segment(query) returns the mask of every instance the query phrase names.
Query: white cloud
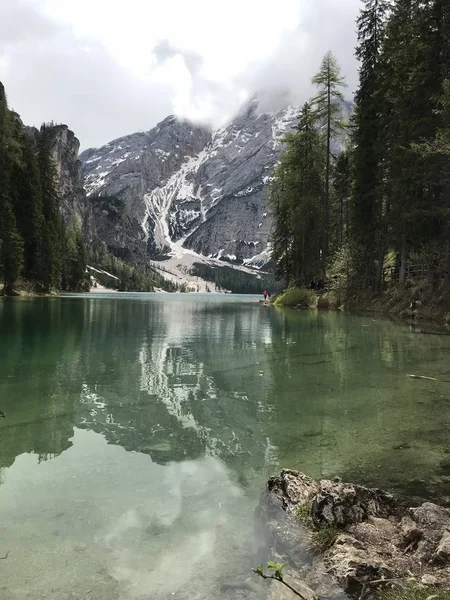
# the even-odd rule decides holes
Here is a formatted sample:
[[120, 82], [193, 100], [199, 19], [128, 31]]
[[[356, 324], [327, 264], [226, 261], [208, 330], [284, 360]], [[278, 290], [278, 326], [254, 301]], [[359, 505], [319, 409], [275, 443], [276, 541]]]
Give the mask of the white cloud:
[[216, 125], [231, 117], [245, 97], [264, 89], [272, 101], [279, 88], [287, 88], [293, 100], [302, 101], [310, 94], [310, 79], [325, 51], [330, 48], [337, 54], [351, 85], [355, 83], [355, 65], [353, 57], [355, 18], [360, 4], [359, 0], [256, 0], [230, 0], [221, 3], [208, 0], [167, 0], [163, 3], [146, 0], [128, 0], [124, 2], [105, 0], [9, 0], [0, 2], [0, 78], [5, 84], [11, 103], [27, 122], [37, 124], [45, 120], [67, 122], [80, 138], [84, 147], [103, 143], [115, 137], [140, 129], [147, 129], [170, 113]]

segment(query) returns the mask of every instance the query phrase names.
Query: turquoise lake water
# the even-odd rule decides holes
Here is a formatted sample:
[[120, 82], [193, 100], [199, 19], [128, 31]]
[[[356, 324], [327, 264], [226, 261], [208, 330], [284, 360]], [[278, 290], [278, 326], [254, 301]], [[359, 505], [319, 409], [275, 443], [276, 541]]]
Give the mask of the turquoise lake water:
[[67, 297], [0, 301], [0, 408], [8, 417], [0, 421], [0, 556], [10, 553], [0, 564], [0, 597], [5, 600], [48, 599], [142, 600], [151, 598], [210, 599], [227, 597], [220, 586], [235, 574], [245, 578], [263, 553], [253, 515], [266, 479], [284, 467], [297, 468], [314, 477], [334, 475], [418, 497], [442, 498], [450, 492], [450, 336], [424, 333], [405, 324], [332, 312], [283, 311], [260, 305], [257, 297], [208, 294], [95, 294]]

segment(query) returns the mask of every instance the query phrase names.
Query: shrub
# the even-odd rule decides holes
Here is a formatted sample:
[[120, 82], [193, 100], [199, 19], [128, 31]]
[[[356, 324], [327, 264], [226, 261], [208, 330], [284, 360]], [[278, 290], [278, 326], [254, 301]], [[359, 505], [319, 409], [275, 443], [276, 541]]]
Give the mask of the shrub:
[[317, 304], [317, 297], [314, 291], [303, 288], [292, 288], [285, 291], [276, 298], [275, 303], [278, 306], [292, 307], [297, 306], [304, 308], [314, 308]]
[[303, 524], [308, 524], [311, 520], [312, 505], [313, 503], [311, 499], [300, 505], [299, 505], [295, 513], [296, 518]]
[[336, 527], [326, 525], [328, 526], [323, 526], [312, 533], [311, 540], [313, 549], [317, 554], [321, 554], [327, 551], [333, 545], [341, 531], [341, 530]]
[[362, 259], [362, 252], [356, 248], [353, 244], [345, 243], [338, 249], [332, 257], [327, 269], [327, 278], [329, 283], [329, 287], [332, 291], [337, 299], [339, 306], [347, 297], [349, 290], [355, 284], [358, 264]]
[[340, 304], [339, 299], [333, 291], [330, 291], [318, 297], [317, 307], [320, 309], [330, 309], [339, 308]]

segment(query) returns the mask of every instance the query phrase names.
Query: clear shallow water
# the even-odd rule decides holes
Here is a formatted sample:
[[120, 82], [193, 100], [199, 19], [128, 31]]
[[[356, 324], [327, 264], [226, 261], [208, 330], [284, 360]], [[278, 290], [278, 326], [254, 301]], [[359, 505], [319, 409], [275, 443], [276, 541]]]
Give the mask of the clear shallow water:
[[[3, 600], [90, 598], [102, 600], [222, 598], [221, 585], [232, 577], [245, 578], [253, 566], [266, 558], [252, 516], [267, 477], [286, 466], [300, 469], [315, 477], [338, 474], [345, 478], [419, 496], [449, 495], [450, 487], [449, 425], [450, 421], [450, 336], [426, 335], [387, 321], [329, 313], [282, 311], [259, 305], [256, 297], [200, 295], [97, 294], [92, 296], [7, 300], [0, 303], [0, 408], [8, 415], [0, 424], [0, 555], [10, 551], [8, 559], [0, 562], [0, 595]], [[410, 378], [410, 374], [434, 377], [437, 381]]]

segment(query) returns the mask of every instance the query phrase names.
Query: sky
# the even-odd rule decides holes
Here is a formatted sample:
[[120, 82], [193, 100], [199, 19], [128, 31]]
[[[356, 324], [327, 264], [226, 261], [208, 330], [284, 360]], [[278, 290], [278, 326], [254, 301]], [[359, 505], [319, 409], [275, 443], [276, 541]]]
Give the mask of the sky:
[[224, 125], [251, 96], [259, 94], [264, 109], [273, 110], [288, 101], [299, 105], [309, 98], [313, 91], [310, 81], [327, 50], [332, 50], [338, 59], [348, 84], [346, 95], [351, 99], [357, 80], [355, 20], [361, 5], [360, 0], [185, 0], [0, 0], [0, 79], [5, 85], [10, 107], [18, 112], [26, 124], [39, 126], [43, 122], [66, 123], [77, 135], [83, 148], [102, 145], [115, 138], [136, 131], [150, 129], [169, 114], [217, 127]]

